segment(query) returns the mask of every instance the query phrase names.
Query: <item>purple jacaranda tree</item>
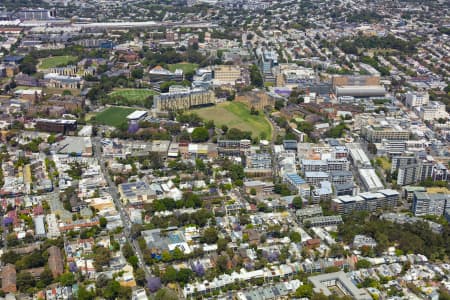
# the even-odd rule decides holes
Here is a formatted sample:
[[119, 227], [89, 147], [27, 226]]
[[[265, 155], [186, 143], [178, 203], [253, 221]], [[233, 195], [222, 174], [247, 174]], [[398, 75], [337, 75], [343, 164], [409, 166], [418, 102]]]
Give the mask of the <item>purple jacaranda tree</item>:
[[162, 285], [161, 283], [161, 279], [158, 277], [153, 277], [148, 279], [147, 286], [152, 293], [153, 293], [160, 289]]

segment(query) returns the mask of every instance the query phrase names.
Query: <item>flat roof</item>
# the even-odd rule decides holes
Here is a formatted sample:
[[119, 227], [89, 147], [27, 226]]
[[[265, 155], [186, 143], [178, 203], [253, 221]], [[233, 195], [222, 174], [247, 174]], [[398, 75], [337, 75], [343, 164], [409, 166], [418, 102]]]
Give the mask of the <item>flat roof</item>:
[[129, 120], [134, 120], [139, 119], [145, 117], [148, 113], [147, 111], [143, 111], [137, 110], [133, 112], [126, 117]]
[[348, 295], [357, 300], [369, 300], [373, 298], [364, 290], [358, 288], [347, 276], [342, 270], [338, 272], [318, 275], [307, 278], [314, 286], [314, 291], [320, 293], [321, 291], [324, 295], [328, 296], [332, 295], [332, 291], [328, 288], [333, 285], [328, 283], [334, 281], [334, 282], [338, 281], [340, 285], [339, 289], [344, 289], [343, 292]]
[[285, 176], [295, 184], [303, 184], [307, 182], [297, 174], [293, 173], [291, 174], [286, 174]]
[[385, 187], [384, 186], [375, 171], [376, 170], [371, 168], [369, 169], [359, 169], [359, 172], [361, 179], [366, 185], [368, 189], [382, 189]]

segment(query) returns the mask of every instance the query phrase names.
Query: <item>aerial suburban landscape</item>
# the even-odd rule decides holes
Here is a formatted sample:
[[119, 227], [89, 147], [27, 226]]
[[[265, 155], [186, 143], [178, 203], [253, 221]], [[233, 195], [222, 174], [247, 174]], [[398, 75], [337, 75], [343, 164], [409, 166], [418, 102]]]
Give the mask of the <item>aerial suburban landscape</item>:
[[450, 0], [0, 0], [0, 300], [116, 300], [224, 299], [228, 300], [321, 299], [392, 300], [411, 299], [450, 300]]

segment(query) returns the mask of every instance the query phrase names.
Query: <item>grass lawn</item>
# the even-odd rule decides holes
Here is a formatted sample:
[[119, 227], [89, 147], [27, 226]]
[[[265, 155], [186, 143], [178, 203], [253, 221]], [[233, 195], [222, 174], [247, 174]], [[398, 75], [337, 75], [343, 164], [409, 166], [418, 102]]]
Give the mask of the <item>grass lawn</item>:
[[158, 94], [157, 92], [149, 89], [116, 89], [109, 94], [109, 96], [115, 97], [116, 96], [120, 96], [125, 98], [130, 101], [134, 101], [139, 102], [145, 101], [149, 96]]
[[80, 90], [78, 89], [68, 89], [50, 88], [44, 88], [44, 93], [47, 94], [61, 94], [65, 91], [70, 91], [73, 96], [78, 96], [80, 94]]
[[95, 118], [98, 123], [110, 126], [118, 127], [120, 125], [124, 122], [126, 122], [126, 116], [135, 111], [136, 109], [132, 108], [120, 107], [110, 107], [97, 114]]
[[177, 69], [182, 69], [185, 74], [188, 73], [194, 73], [197, 68], [198, 68], [198, 64], [190, 63], [179, 63], [177, 64], [170, 64], [168, 65], [168, 69], [172, 72], [173, 72]]
[[259, 115], [251, 115], [249, 109], [245, 104], [237, 102], [224, 102], [214, 106], [197, 109], [192, 111], [198, 114], [202, 118], [208, 120], [213, 120], [216, 126], [226, 125], [230, 128], [237, 128], [243, 131], [251, 131], [253, 137], [259, 137], [263, 131], [266, 135], [265, 139], [271, 139], [272, 133], [272, 128], [269, 122], [264, 116], [263, 112], [259, 112]]
[[70, 63], [70, 62], [77, 61], [77, 57], [73, 56], [52, 56], [54, 57], [45, 58], [41, 60], [39, 67], [41, 69], [47, 69], [63, 65], [66, 65]]

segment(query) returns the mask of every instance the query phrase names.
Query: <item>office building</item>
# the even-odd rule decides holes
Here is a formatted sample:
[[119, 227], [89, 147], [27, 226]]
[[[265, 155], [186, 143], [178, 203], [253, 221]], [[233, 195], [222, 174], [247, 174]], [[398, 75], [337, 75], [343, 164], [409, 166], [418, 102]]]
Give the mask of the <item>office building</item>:
[[36, 128], [41, 131], [53, 132], [58, 133], [62, 133], [64, 134], [70, 131], [75, 131], [77, 128], [77, 121], [75, 120], [63, 119], [37, 119], [36, 122]]
[[179, 69], [177, 69], [173, 72], [170, 71], [160, 66], [155, 67], [149, 71], [149, 75], [150, 81], [155, 82], [172, 81], [176, 81], [180, 82], [184, 80], [184, 75], [183, 70]]
[[136, 181], [134, 182], [124, 183], [119, 185], [118, 189], [121, 199], [124, 204], [139, 205], [146, 203], [151, 203], [157, 196], [155, 191], [146, 183], [142, 181]]

